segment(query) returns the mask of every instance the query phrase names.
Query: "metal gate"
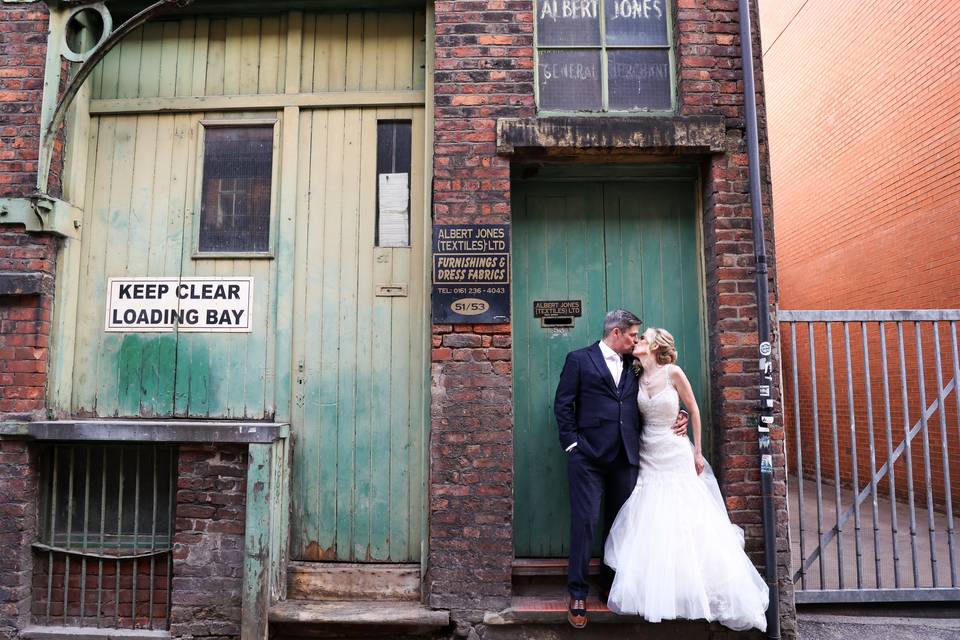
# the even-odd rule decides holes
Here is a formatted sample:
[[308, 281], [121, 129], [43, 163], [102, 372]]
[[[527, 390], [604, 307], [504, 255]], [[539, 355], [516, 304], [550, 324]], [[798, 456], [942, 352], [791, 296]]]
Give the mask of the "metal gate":
[[960, 601], [954, 512], [960, 484], [950, 473], [959, 466], [960, 439], [958, 325], [960, 310], [899, 310], [891, 311], [780, 311], [792, 550], [797, 603], [836, 603]]

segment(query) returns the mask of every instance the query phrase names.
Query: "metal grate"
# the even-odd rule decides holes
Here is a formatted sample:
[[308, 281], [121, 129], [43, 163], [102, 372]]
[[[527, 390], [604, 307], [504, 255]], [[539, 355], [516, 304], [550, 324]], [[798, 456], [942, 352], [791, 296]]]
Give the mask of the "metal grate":
[[798, 603], [960, 600], [955, 514], [960, 478], [954, 478], [960, 441], [957, 383], [960, 379], [960, 354], [958, 350], [959, 310], [921, 310], [913, 311], [781, 311], [786, 426], [789, 451], [791, 529]]
[[172, 537], [175, 503], [176, 447], [171, 445], [53, 444], [43, 451], [42, 488], [39, 541], [33, 545], [35, 562], [32, 612], [35, 623], [47, 625], [86, 626], [137, 629], [166, 629], [169, 624], [169, 599], [172, 570]]

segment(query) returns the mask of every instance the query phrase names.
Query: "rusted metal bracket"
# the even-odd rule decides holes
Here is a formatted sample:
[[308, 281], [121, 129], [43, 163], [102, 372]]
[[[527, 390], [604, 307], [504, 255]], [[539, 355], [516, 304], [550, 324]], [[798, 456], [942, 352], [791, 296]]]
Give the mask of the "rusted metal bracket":
[[43, 194], [37, 193], [25, 198], [0, 198], [0, 225], [13, 224], [23, 224], [28, 232], [47, 233], [75, 239], [79, 239], [82, 220], [82, 210], [65, 201]]
[[[146, 22], [171, 10], [182, 8], [192, 4], [194, 0], [159, 0], [139, 12], [112, 30], [112, 19], [103, 2], [82, 4], [76, 3], [65, 4], [63, 9], [51, 9], [50, 32], [48, 36], [48, 51], [44, 98], [44, 116], [41, 126], [42, 140], [39, 152], [39, 163], [37, 181], [37, 191], [43, 194], [48, 193], [50, 168], [56, 136], [77, 93], [98, 63], [129, 33]], [[65, 42], [66, 27], [72, 17], [86, 9], [96, 10], [102, 17], [104, 24], [104, 33], [90, 51], [79, 54], [70, 51]], [[60, 96], [56, 98], [59, 85], [61, 57], [81, 63]], [[48, 110], [49, 105], [54, 105], [51, 114]]]

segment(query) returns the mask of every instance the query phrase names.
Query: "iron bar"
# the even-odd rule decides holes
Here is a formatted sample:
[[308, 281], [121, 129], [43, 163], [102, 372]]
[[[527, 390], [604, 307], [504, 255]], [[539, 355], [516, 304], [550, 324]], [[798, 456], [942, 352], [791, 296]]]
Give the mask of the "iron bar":
[[867, 323], [860, 322], [861, 332], [866, 405], [869, 448], [869, 458], [871, 474], [870, 485], [871, 510], [872, 514], [876, 588], [880, 588], [882, 584], [881, 572], [879, 526], [879, 509], [877, 493], [875, 439], [871, 372], [868, 339]]
[[831, 432], [833, 448], [834, 487], [835, 501], [835, 513], [837, 522], [836, 531], [838, 583], [840, 589], [844, 589], [844, 572], [842, 536], [843, 529], [840, 521], [842, 504], [838, 432], [835, 383], [832, 328], [829, 321], [826, 325], [826, 340], [828, 364], [829, 393], [831, 417]]
[[[170, 478], [174, 479], [171, 483], [171, 487], [168, 493], [168, 515], [169, 521], [168, 534], [169, 538], [168, 545], [173, 549], [173, 536], [176, 504], [175, 501], [175, 492], [177, 473], [177, 459], [175, 446], [167, 449], [170, 466]], [[172, 590], [173, 564], [173, 553], [168, 553], [168, 558], [166, 578], [167, 592], [167, 600], [168, 622]]]
[[859, 488], [855, 409], [853, 391], [853, 379], [850, 342], [849, 323], [843, 322], [845, 356], [847, 375], [847, 387], [848, 415], [852, 464], [853, 502], [854, 512], [854, 533], [856, 568], [857, 589], [863, 588], [861, 534], [861, 517], [857, 495]]
[[[101, 471], [101, 498], [100, 503], [101, 507], [100, 520], [100, 546], [99, 550], [102, 555], [105, 550], [106, 504], [107, 474], [107, 465], [108, 459], [107, 455], [108, 447], [103, 447]], [[97, 596], [97, 616], [96, 620], [98, 629], [102, 624], [102, 607], [103, 585], [104, 561], [101, 557], [98, 561]]]
[[911, 440], [909, 432], [909, 408], [908, 385], [906, 375], [906, 360], [904, 350], [904, 342], [902, 322], [897, 321], [898, 348], [900, 367], [901, 389], [901, 397], [903, 414], [905, 455], [908, 495], [910, 538], [912, 557], [912, 565], [914, 581], [914, 587], [920, 587], [918, 559], [916, 544], [916, 525], [913, 481]]
[[[76, 450], [74, 446], [69, 446], [69, 453], [68, 481], [67, 500], [66, 527], [65, 543], [64, 546], [68, 548], [72, 548], [72, 516], [74, 505], [74, 498], [73, 494]], [[70, 556], [66, 555], [64, 557], [63, 609], [62, 616], [64, 626], [67, 626], [67, 621], [69, 604]]]
[[[943, 380], [940, 335], [938, 322], [933, 322], [933, 331], [935, 358], [936, 378], [938, 392], [937, 399], [939, 407], [939, 411], [941, 438], [941, 450], [944, 475], [944, 488], [947, 522], [947, 535], [950, 567], [951, 587], [957, 587], [957, 569], [955, 547], [955, 541], [952, 502], [951, 477], [949, 459], [945, 400], [942, 388]], [[958, 413], [960, 413], [960, 403], [958, 403]]]
[[[55, 544], [56, 520], [56, 507], [58, 483], [59, 459], [59, 447], [55, 446], [53, 452], [52, 481], [49, 504], [50, 505], [49, 540], [51, 544]], [[48, 625], [50, 623], [53, 592], [54, 554], [51, 550], [48, 555], [48, 573], [46, 607], [46, 621]]]
[[136, 626], [137, 594], [138, 562], [136, 555], [139, 549], [138, 544], [138, 531], [139, 517], [140, 495], [140, 474], [141, 450], [138, 446], [135, 450], [135, 474], [133, 540], [132, 580], [131, 593], [131, 605], [132, 603], [131, 618], [134, 626]]
[[[799, 383], [798, 376], [799, 362], [796, 337], [795, 323], [790, 322], [792, 356], [793, 362], [792, 372], [794, 405], [794, 425], [796, 440], [796, 447], [799, 506], [798, 514], [799, 522], [799, 542], [801, 559], [805, 558], [805, 548], [804, 511], [803, 507], [804, 501], [803, 479], [802, 444], [800, 423], [799, 394]], [[806, 570], [800, 570], [801, 589], [806, 589]]]
[[[815, 345], [813, 323], [808, 323], [808, 335], [811, 372], [811, 381], [812, 389], [811, 393], [814, 440], [815, 467], [817, 510], [817, 522], [818, 542], [823, 539], [823, 507], [821, 462], [820, 447], [819, 422], [818, 395], [816, 369]], [[818, 553], [820, 559], [819, 566], [820, 588], [826, 588], [824, 558]]]
[[892, 424], [887, 355], [886, 329], [885, 323], [881, 322], [880, 327], [881, 370], [882, 372], [884, 411], [887, 451], [889, 469], [888, 476], [888, 486], [890, 495], [892, 544], [895, 588], [900, 588], [900, 562], [898, 538], [898, 521], [895, 476], [894, 453], [892, 435]]
[[[932, 489], [932, 480], [928, 422], [926, 412], [921, 410], [923, 466], [927, 505], [928, 527], [932, 581], [934, 589], [938, 586], [936, 549], [935, 542], [935, 533], [936, 527], [934, 515], [934, 507]], [[918, 390], [921, 409], [926, 407], [924, 367], [921, 328], [920, 323], [914, 323], [916, 347], [916, 354], [918, 373]]]
[[[116, 546], [118, 553], [122, 534], [123, 499], [124, 487], [124, 474], [125, 452], [123, 447], [119, 447], [119, 452], [120, 460], [117, 467], [118, 479], [118, 486], [117, 535]], [[120, 576], [121, 570], [120, 559], [115, 560], [115, 597], [114, 626], [119, 626], [120, 600], [121, 583]]]
[[[157, 472], [158, 465], [157, 454], [157, 447], [152, 447], [153, 458], [152, 473], [153, 486], [152, 484], [152, 519], [150, 550], [152, 553], [156, 548], [156, 540], [158, 491]], [[150, 562], [149, 585], [150, 592], [148, 616], [149, 616], [149, 628], [154, 629], [154, 608], [155, 578], [156, 558], [151, 555]]]
[[[88, 446], [86, 449], [86, 454], [84, 488], [83, 529], [81, 547], [81, 551], [86, 554], [87, 550], [89, 526], [90, 504], [90, 479], [93, 447]], [[81, 559], [81, 576], [80, 599], [79, 618], [82, 625], [85, 620], [86, 584], [87, 574], [87, 557], [84, 555]]]

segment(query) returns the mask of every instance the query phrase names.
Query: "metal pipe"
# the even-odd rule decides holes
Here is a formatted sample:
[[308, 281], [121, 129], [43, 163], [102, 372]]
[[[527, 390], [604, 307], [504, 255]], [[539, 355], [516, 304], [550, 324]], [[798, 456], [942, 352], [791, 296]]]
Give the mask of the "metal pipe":
[[844, 589], [844, 560], [842, 540], [843, 524], [841, 520], [841, 486], [839, 446], [835, 383], [835, 367], [833, 355], [833, 339], [831, 327], [831, 323], [827, 322], [826, 327], [827, 364], [828, 370], [830, 408], [831, 414], [831, 439], [833, 447], [834, 493], [834, 509], [836, 521], [835, 527], [837, 544], [837, 557], [838, 589]]
[[871, 477], [870, 481], [871, 499], [876, 587], [880, 588], [882, 583], [881, 574], [881, 558], [879, 534], [879, 511], [876, 472], [876, 459], [872, 388], [872, 383], [868, 339], [867, 322], [860, 322], [866, 399], [868, 436], [869, 442], [869, 460]]
[[857, 588], [863, 589], [862, 560], [861, 535], [862, 522], [857, 495], [860, 489], [859, 484], [857, 447], [855, 409], [853, 389], [854, 384], [851, 357], [851, 351], [849, 323], [843, 323], [847, 384], [848, 422], [850, 441], [853, 493], [854, 521], [854, 533]]
[[888, 467], [888, 486], [890, 498], [891, 524], [894, 577], [895, 587], [900, 589], [900, 559], [898, 541], [898, 529], [896, 489], [891, 409], [888, 368], [886, 333], [886, 327], [884, 322], [880, 322], [880, 345], [883, 398]]
[[767, 611], [767, 637], [773, 640], [780, 639], [779, 592], [776, 561], [776, 522], [773, 495], [774, 470], [772, 460], [770, 431], [773, 403], [771, 395], [773, 380], [770, 330], [768, 276], [761, 194], [761, 182], [754, 74], [750, 0], [738, 0], [740, 40], [744, 86], [744, 100], [752, 223], [752, 232], [756, 266], [756, 282], [758, 345], [760, 369], [761, 404], [758, 418], [758, 430], [765, 559], [765, 576], [770, 592], [770, 602]]
[[951, 587], [957, 587], [957, 569], [956, 562], [954, 520], [952, 506], [951, 479], [949, 460], [948, 439], [945, 398], [943, 391], [943, 380], [940, 336], [938, 322], [933, 322], [933, 329], [939, 418], [941, 433], [941, 450], [944, 480], [944, 497], [946, 506], [948, 547], [950, 567]]
[[802, 565], [802, 561], [806, 556], [805, 548], [804, 503], [802, 442], [801, 431], [799, 386], [798, 373], [799, 367], [795, 323], [790, 322], [792, 357], [793, 363], [792, 372], [794, 407], [794, 427], [796, 438], [796, 463], [798, 502], [799, 539], [801, 562], [800, 575], [801, 589], [807, 589], [806, 572]]
[[[918, 371], [918, 387], [921, 411], [923, 467], [926, 496], [932, 584], [934, 588], [938, 587], [935, 524], [934, 509], [932, 487], [932, 480], [928, 422], [924, 408], [927, 404], [926, 399], [921, 329], [920, 323], [914, 323], [915, 330], [916, 352]], [[941, 412], [943, 408], [938, 408]]]

